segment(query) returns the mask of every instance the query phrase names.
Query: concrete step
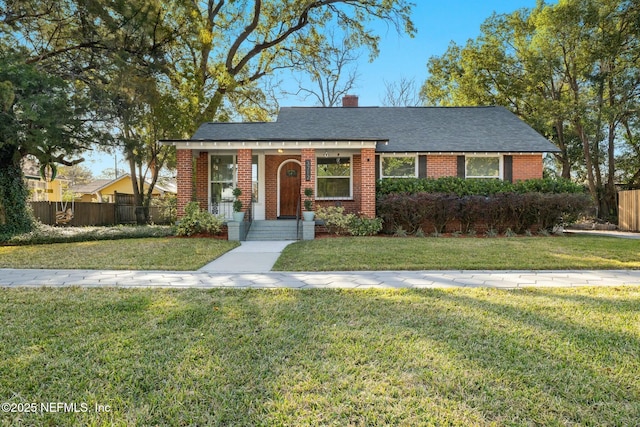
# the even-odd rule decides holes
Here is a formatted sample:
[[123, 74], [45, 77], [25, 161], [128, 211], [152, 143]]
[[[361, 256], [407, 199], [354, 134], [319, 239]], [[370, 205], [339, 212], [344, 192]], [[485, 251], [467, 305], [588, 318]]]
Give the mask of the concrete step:
[[[289, 240], [298, 240], [298, 235], [295, 220], [278, 220], [276, 221], [270, 220], [268, 221], [253, 221], [246, 239], [248, 241], [266, 241]], [[300, 233], [302, 228], [302, 223], [300, 223]]]

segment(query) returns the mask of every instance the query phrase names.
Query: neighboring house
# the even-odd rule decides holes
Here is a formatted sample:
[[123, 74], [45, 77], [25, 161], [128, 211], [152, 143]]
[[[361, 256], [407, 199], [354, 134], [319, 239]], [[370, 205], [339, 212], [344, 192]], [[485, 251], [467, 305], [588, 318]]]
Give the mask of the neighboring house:
[[[86, 184], [73, 186], [72, 189], [76, 196], [76, 201], [81, 202], [98, 202], [111, 203], [115, 202], [115, 193], [124, 194], [133, 194], [133, 185], [130, 174], [125, 174], [115, 179], [98, 179]], [[175, 194], [176, 190], [170, 186], [161, 186], [156, 183], [152, 193], [153, 197], [160, 197], [167, 193], [171, 193]], [[145, 183], [145, 192], [149, 186]]]
[[257, 220], [296, 217], [306, 187], [314, 191], [314, 206], [340, 205], [352, 212], [358, 212], [368, 217], [375, 217], [376, 179], [396, 177], [432, 177], [456, 176], [514, 181], [543, 177], [543, 153], [558, 151], [556, 147], [508, 110], [500, 107], [359, 107], [355, 95], [343, 98], [343, 108], [303, 107], [281, 108], [277, 121], [270, 123], [204, 123], [189, 140], [162, 140], [177, 147], [178, 215], [183, 215], [185, 205], [195, 198], [202, 207], [216, 213], [223, 212], [232, 200], [231, 192], [236, 186], [242, 189], [243, 211], [251, 204], [253, 217]]
[[34, 158], [28, 157], [22, 161], [22, 168], [29, 194], [29, 201], [36, 202], [42, 201], [57, 202], [62, 202], [64, 193], [67, 192], [71, 184], [71, 181], [62, 176], [58, 176], [52, 181], [47, 181], [42, 178], [40, 174], [40, 164]]

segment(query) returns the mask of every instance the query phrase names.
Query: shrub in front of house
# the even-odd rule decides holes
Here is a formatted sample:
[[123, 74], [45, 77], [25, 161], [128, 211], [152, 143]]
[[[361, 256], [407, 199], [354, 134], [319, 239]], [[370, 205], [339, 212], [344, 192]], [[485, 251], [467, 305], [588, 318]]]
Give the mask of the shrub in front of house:
[[372, 236], [378, 234], [382, 230], [383, 222], [381, 218], [370, 218], [359, 216], [354, 215], [349, 223], [349, 234], [353, 236]]
[[185, 214], [176, 226], [176, 235], [181, 236], [191, 236], [197, 234], [204, 234], [215, 235], [221, 233], [224, 222], [222, 216], [213, 215], [207, 211], [202, 210], [197, 202], [190, 202], [185, 207]]
[[174, 234], [174, 230], [170, 226], [148, 225], [139, 226], [135, 225], [99, 226], [75, 227], [61, 227], [51, 226], [36, 222], [31, 232], [14, 236], [1, 244], [9, 245], [28, 245], [62, 243], [108, 240], [126, 239], [143, 238], [156, 238], [171, 236]]
[[377, 203], [377, 212], [384, 222], [384, 232], [391, 233], [400, 227], [412, 233], [419, 229], [437, 233], [452, 232], [469, 233], [470, 231], [491, 230], [502, 233], [509, 229], [520, 234], [533, 229], [552, 230], [555, 226], [575, 221], [581, 213], [588, 209], [592, 204], [589, 196], [583, 193], [549, 193], [533, 192], [523, 193], [509, 192], [493, 194], [489, 196], [477, 195], [458, 196], [445, 193], [398, 193], [379, 196]]
[[370, 236], [378, 234], [382, 229], [383, 222], [381, 218], [369, 218], [356, 215], [352, 213], [346, 213], [343, 207], [329, 206], [331, 207], [321, 207], [317, 209], [316, 216], [317, 219], [323, 221], [324, 225], [329, 233], [337, 235], [366, 236]]

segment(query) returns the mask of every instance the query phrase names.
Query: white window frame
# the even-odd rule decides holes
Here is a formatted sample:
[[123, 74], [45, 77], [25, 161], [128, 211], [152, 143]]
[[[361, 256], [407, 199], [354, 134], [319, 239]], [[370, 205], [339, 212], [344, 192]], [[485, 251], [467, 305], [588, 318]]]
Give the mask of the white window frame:
[[[390, 178], [414, 178], [418, 177], [419, 173], [419, 156], [416, 154], [394, 155], [390, 155], [380, 155], [379, 171], [381, 179]], [[414, 158], [414, 176], [390, 176], [384, 175], [383, 163], [385, 158], [398, 158], [403, 157]]]
[[[258, 200], [251, 200], [255, 209], [254, 214], [254, 219], [264, 219], [264, 207], [265, 189], [263, 176], [265, 168], [264, 161], [264, 155], [257, 154], [252, 154], [252, 197], [254, 186], [257, 182]], [[221, 151], [209, 152], [208, 167], [208, 201], [209, 209], [211, 212], [212, 200], [212, 184], [226, 182], [228, 181], [214, 181], [212, 172], [213, 160], [215, 157], [226, 156], [232, 156], [234, 168], [232, 181], [232, 188], [238, 188], [238, 156], [236, 152]], [[231, 217], [231, 208], [234, 198], [231, 197], [217, 202], [221, 208], [220, 214], [225, 215], [229, 220]], [[257, 165], [257, 176], [253, 177], [253, 165]]]
[[[231, 184], [232, 184], [232, 188], [236, 188], [238, 184], [238, 175], [237, 154], [233, 153], [219, 152], [209, 153], [209, 203], [211, 203], [211, 188], [214, 183], [220, 183], [228, 181], [214, 181], [212, 174], [213, 158], [217, 157], [226, 156], [231, 156], [234, 168], [233, 173]], [[227, 200], [221, 200], [217, 203], [223, 203], [232, 202], [233, 198], [231, 197]]]
[[[498, 179], [503, 180], [504, 174], [504, 159], [502, 155], [488, 154], [474, 154], [470, 155], [465, 153], [465, 178], [474, 179]], [[470, 158], [497, 158], [499, 161], [499, 165], [498, 176], [472, 176], [468, 174], [468, 163]]]
[[[316, 156], [316, 166], [315, 176], [316, 180], [315, 185], [315, 193], [316, 195], [315, 200], [353, 200], [353, 154], [343, 155], [334, 154], [330, 154], [326, 156]], [[347, 176], [326, 176], [321, 178], [318, 173], [319, 164], [318, 160], [326, 158], [346, 158], [347, 156], [350, 160], [349, 161], [350, 166], [349, 171], [349, 196], [343, 197], [323, 197], [319, 196], [318, 189], [318, 180], [325, 178], [338, 178], [347, 179]]]

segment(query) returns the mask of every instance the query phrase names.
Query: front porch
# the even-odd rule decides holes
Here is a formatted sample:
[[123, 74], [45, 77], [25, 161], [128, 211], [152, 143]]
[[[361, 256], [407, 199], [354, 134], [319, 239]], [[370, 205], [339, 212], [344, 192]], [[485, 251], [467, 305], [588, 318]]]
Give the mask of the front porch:
[[[242, 192], [239, 199], [242, 203], [242, 210], [251, 222], [301, 219], [305, 199], [310, 199], [313, 211], [320, 206], [343, 206], [348, 211], [371, 217], [375, 217], [375, 141], [360, 142], [346, 141], [299, 142], [274, 143], [254, 142], [229, 142], [224, 144], [217, 142], [202, 142], [197, 148], [189, 147], [189, 143], [177, 147], [178, 217], [184, 215], [184, 207], [192, 200], [197, 200], [202, 208], [231, 220], [232, 216], [233, 190], [238, 187]], [[309, 198], [304, 195], [307, 188], [314, 194]]]

